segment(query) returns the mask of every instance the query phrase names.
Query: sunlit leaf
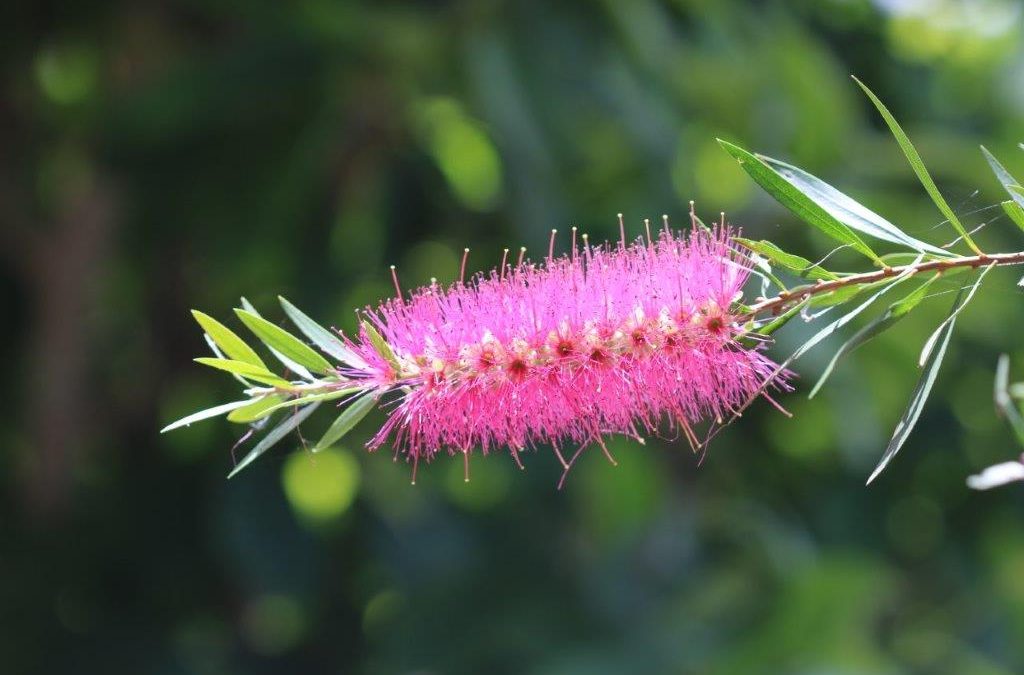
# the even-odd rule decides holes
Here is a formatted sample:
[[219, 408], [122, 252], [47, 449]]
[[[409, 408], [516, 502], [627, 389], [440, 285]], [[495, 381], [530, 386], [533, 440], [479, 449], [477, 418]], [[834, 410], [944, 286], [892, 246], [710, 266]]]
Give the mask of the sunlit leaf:
[[233, 411], [227, 417], [228, 421], [236, 423], [251, 423], [263, 418], [270, 414], [273, 407], [285, 400], [285, 396], [278, 394], [271, 394], [257, 399], [248, 405]]
[[257, 444], [233, 469], [228, 475], [228, 479], [233, 477], [272, 447], [303, 422], [321, 403], [315, 402], [298, 410], [293, 414], [284, 419], [261, 439]]
[[204, 357], [193, 359], [198, 363], [205, 365], [227, 372], [239, 375], [247, 379], [277, 387], [291, 387], [291, 383], [265, 369], [245, 362], [227, 359]]
[[[1024, 194], [1019, 191], [1020, 184], [988, 150], [985, 146], [981, 146], [982, 153], [987, 161], [996, 177], [1010, 195], [1019, 208], [1024, 208]], [[1014, 190], [1015, 186], [1018, 190]]]
[[878, 299], [910, 277], [910, 270], [896, 277], [886, 280], [881, 289], [843, 316], [831, 322], [817, 332], [805, 342], [791, 355], [790, 360], [795, 360], [826, 338], [832, 335], [840, 328], [844, 326], [869, 307]]
[[757, 241], [736, 237], [733, 241], [755, 252], [776, 264], [795, 273], [801, 277], [815, 280], [819, 279], [832, 280], [839, 279], [837, 275], [798, 255], [787, 253], [771, 242], [767, 241]]
[[938, 208], [968, 246], [977, 254], [981, 254], [981, 250], [976, 245], [965, 228], [939, 191], [916, 149], [893, 115], [875, 94], [857, 78], [852, 78], [870, 99], [884, 119], [922, 185]]
[[937, 334], [936, 348], [928, 350], [928, 355], [921, 376], [914, 389], [907, 407], [897, 424], [892, 437], [886, 448], [880, 461], [868, 479], [868, 485], [884, 470], [906, 441], [916, 424], [934, 384], [947, 348], [955, 324], [955, 320], [960, 310], [966, 303], [963, 289], [960, 289], [955, 299], [947, 319], [941, 323]]
[[197, 310], [192, 310], [192, 315], [215, 344], [231, 359], [248, 363], [266, 369], [266, 365], [262, 360], [239, 336], [215, 319]]
[[352, 387], [350, 388], [340, 389], [326, 392], [304, 395], [285, 401], [279, 403], [267, 411], [271, 413], [277, 410], [304, 405], [316, 401], [327, 401], [341, 399], [364, 389], [360, 387]]
[[188, 426], [195, 422], [222, 415], [249, 405], [251, 400], [247, 399], [216, 406], [191, 414], [172, 423], [163, 428], [160, 433], [164, 433], [184, 426]]
[[367, 364], [363, 359], [350, 349], [334, 334], [313, 320], [283, 297], [279, 296], [280, 303], [288, 316], [304, 335], [326, 353], [343, 362], [355, 368], [365, 368]]
[[391, 347], [375, 328], [369, 321], [364, 320], [361, 325], [364, 332], [373, 347], [382, 358], [384, 358], [396, 373], [401, 372], [401, 367]]
[[992, 264], [983, 269], [970, 289], [966, 298], [962, 304], [943, 322], [929, 338], [926, 342], [919, 357], [919, 366], [923, 366], [936, 342], [944, 324], [952, 322], [963, 308], [970, 302], [985, 277], [996, 265]]
[[340, 414], [313, 448], [313, 452], [318, 452], [332, 445], [338, 441], [346, 434], [374, 408], [377, 399], [374, 392], [368, 392], [354, 401]]
[[300, 340], [283, 329], [253, 313], [242, 309], [236, 309], [235, 312], [250, 330], [270, 347], [276, 350], [289, 359], [304, 367], [321, 374], [327, 374], [335, 372], [333, 366], [319, 354]]
[[820, 179], [797, 167], [762, 155], [756, 155], [763, 161], [837, 220], [856, 230], [887, 242], [900, 244], [921, 252], [926, 252], [945, 257], [952, 256], [950, 252], [912, 237], [887, 220]]
[[[296, 374], [301, 378], [311, 382], [315, 381], [316, 379], [308, 368], [297, 362], [271, 345], [264, 343], [278, 361], [290, 371]], [[258, 317], [263, 318], [254, 306], [243, 296], [241, 302], [244, 310]]]
[[880, 315], [859, 330], [837, 350], [810, 393], [808, 397], [813, 398], [829, 377], [840, 360], [845, 356], [899, 322], [904, 317], [924, 299], [931, 284], [938, 279], [940, 275], [936, 274], [902, 299], [893, 303]]
[[756, 156], [731, 143], [718, 139], [719, 144], [737, 160], [745, 171], [764, 189], [778, 201], [804, 221], [813, 226], [840, 243], [851, 247], [875, 261], [879, 261], [878, 255], [852, 230], [846, 225], [839, 221]]
[[1014, 201], [1008, 201], [1001, 202], [1003, 210], [1014, 223], [1024, 231], [1024, 208]]

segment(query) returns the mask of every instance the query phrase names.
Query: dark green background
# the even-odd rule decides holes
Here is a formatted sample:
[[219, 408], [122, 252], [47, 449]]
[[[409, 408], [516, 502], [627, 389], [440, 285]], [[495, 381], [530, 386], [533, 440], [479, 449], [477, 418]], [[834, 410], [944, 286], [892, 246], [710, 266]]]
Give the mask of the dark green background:
[[[718, 438], [702, 468], [681, 442], [613, 443], [620, 467], [587, 455], [558, 492], [559, 466], [547, 452], [528, 457], [524, 474], [505, 455], [476, 460], [467, 486], [460, 461], [437, 461], [410, 487], [407, 466], [358, 446], [382, 418], [373, 416], [323, 460], [303, 453], [295, 438], [228, 483], [231, 447], [243, 430], [220, 420], [159, 437], [158, 429], [181, 414], [236, 397], [233, 381], [190, 362], [206, 348], [187, 310], [198, 307], [226, 321], [241, 294], [277, 321], [279, 292], [324, 322], [351, 329], [354, 309], [389, 294], [388, 264], [395, 263], [406, 286], [454, 278], [463, 245], [474, 269], [494, 266], [505, 246], [543, 250], [549, 229], [578, 225], [597, 239], [615, 236], [619, 210], [637, 233], [643, 217], [684, 219], [690, 198], [707, 219], [722, 210], [750, 236], [769, 239], [813, 259], [830, 247], [763, 195], [714, 141], [716, 135], [801, 165], [859, 198], [916, 236], [941, 244], [952, 239], [867, 102], [846, 76], [858, 74], [901, 118], [955, 209], [990, 250], [1019, 250], [1024, 237], [992, 206], [1004, 198], [976, 148], [983, 141], [1017, 174], [1024, 174], [1024, 12], [1011, 0], [741, 2], [702, 0], [606, 2], [216, 2], [11, 2], [0, 25], [0, 274], [5, 372], [0, 414], [0, 670], [12, 673], [905, 673], [1007, 674], [1024, 671], [1024, 503], [1019, 489], [973, 494], [963, 486], [967, 473], [1020, 453], [991, 408], [991, 373], [1000, 350], [1024, 365], [1024, 304], [1011, 271], [997, 270], [962, 317], [934, 396], [903, 453], [873, 487], [863, 487], [913, 386], [917, 352], [952, 300], [944, 294], [846, 362], [818, 399], [804, 397], [836, 340], [798, 363], [799, 391], [783, 398], [793, 420], [761, 404]], [[773, 350], [780, 358], [810, 329], [791, 325]], [[841, 269], [865, 264], [850, 255], [834, 259]], [[327, 423], [327, 414], [310, 420], [307, 437]]]

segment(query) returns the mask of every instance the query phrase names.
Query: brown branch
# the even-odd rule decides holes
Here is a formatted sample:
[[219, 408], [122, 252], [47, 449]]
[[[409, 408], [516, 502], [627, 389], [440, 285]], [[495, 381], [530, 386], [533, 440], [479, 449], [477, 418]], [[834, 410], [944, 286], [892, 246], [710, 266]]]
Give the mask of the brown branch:
[[852, 286], [880, 281], [909, 273], [909, 277], [927, 271], [943, 272], [951, 269], [964, 268], [976, 268], [989, 265], [1000, 266], [1024, 264], [1024, 252], [1015, 252], [1002, 254], [982, 255], [935, 260], [913, 264], [891, 267], [887, 266], [879, 270], [846, 276], [835, 280], [821, 280], [781, 292], [776, 296], [758, 301], [736, 317], [741, 322], [766, 313], [778, 314], [785, 309], [788, 304], [812, 297]]

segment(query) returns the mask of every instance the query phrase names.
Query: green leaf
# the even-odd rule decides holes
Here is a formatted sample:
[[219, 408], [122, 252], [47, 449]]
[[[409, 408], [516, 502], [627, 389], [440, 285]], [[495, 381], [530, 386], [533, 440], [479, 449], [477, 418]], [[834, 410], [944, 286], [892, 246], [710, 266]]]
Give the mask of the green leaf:
[[1020, 184], [990, 152], [984, 146], [980, 146], [983, 154], [990, 167], [997, 178], [1013, 199], [1020, 208], [1024, 208], [1024, 193], [1019, 192]]
[[322, 350], [337, 359], [355, 368], [366, 368], [366, 362], [350, 349], [334, 334], [313, 320], [283, 297], [279, 295], [279, 301], [285, 312], [302, 333]]
[[1001, 203], [1003, 210], [1016, 225], [1024, 231], [1024, 209], [1021, 205], [1014, 201], [1008, 200]]
[[968, 246], [979, 256], [982, 252], [974, 242], [965, 228], [939, 191], [916, 149], [893, 115], [875, 94], [857, 78], [852, 78], [869, 98], [886, 122], [914, 172], [935, 204]]
[[192, 315], [219, 348], [231, 359], [248, 363], [266, 369], [266, 365], [260, 358], [239, 336], [215, 319], [197, 310], [192, 310]]
[[910, 277], [909, 271], [884, 281], [881, 289], [843, 316], [831, 322], [817, 332], [791, 355], [790, 362], [798, 358], [816, 345], [822, 340], [830, 336], [851, 321], [875, 302], [880, 297]]
[[[297, 374], [300, 377], [310, 382], [314, 382], [316, 379], [310, 371], [304, 366], [290, 358], [277, 349], [272, 346], [265, 344], [277, 360], [285, 366], [290, 371]], [[245, 297], [241, 297], [241, 301], [243, 309], [258, 317], [263, 318], [261, 314], [256, 309]]]
[[787, 253], [770, 241], [757, 241], [736, 237], [733, 241], [755, 252], [776, 264], [795, 273], [802, 278], [832, 280], [839, 279], [837, 275], [798, 255]]
[[887, 220], [822, 180], [795, 166], [759, 154], [758, 157], [790, 183], [837, 220], [856, 230], [881, 240], [906, 246], [920, 252], [926, 252], [945, 257], [953, 256], [950, 252], [912, 237]]
[[719, 144], [737, 160], [745, 171], [763, 188], [785, 207], [789, 209], [800, 218], [840, 243], [850, 246], [874, 261], [879, 262], [879, 257], [854, 231], [831, 215], [759, 158], [734, 144], [718, 139]]
[[172, 423], [163, 428], [160, 433], [164, 433], [184, 426], [188, 426], [195, 422], [214, 417], [239, 409], [249, 404], [249, 399], [220, 405], [213, 407], [191, 414]]
[[[943, 323], [949, 323], [953, 321], [963, 308], [967, 306], [980, 286], [985, 277], [996, 265], [993, 263], [983, 269], [968, 292], [967, 296], [961, 305]], [[943, 326], [941, 325], [926, 342], [919, 357], [919, 366], [923, 366], [926, 361], [935, 342], [938, 338], [938, 334]]]
[[396, 356], [390, 346], [386, 341], [369, 321], [364, 320], [361, 324], [363, 330], [371, 344], [378, 354], [388, 362], [396, 374], [402, 371]]
[[304, 405], [316, 401], [328, 401], [343, 398], [363, 389], [362, 387], [353, 387], [333, 391], [306, 395], [291, 399], [280, 403], [271, 408], [266, 412], [273, 412], [280, 409]]
[[282, 439], [306, 419], [321, 403], [315, 402], [298, 410], [292, 415], [281, 421], [281, 423], [265, 435], [259, 442], [233, 469], [228, 475], [229, 480], [263, 454]]
[[940, 275], [936, 274], [902, 299], [893, 303], [880, 315], [859, 330], [837, 350], [807, 398], [813, 398], [824, 384], [842, 358], [897, 323], [922, 301], [932, 283], [938, 279]]
[[938, 337], [938, 348], [930, 351], [919, 380], [915, 387], [907, 407], [897, 424], [892, 437], [880, 461], [868, 479], [868, 485], [883, 471], [903, 445], [915, 426], [918, 420], [932, 388], [942, 363], [955, 323], [955, 317], [959, 310], [964, 293], [962, 288], [954, 302], [948, 320], [939, 325]]
[[193, 359], [198, 363], [241, 376], [247, 379], [277, 387], [288, 388], [292, 387], [291, 383], [263, 368], [245, 362], [234, 360], [205, 357]]
[[278, 404], [285, 400], [285, 396], [278, 394], [271, 394], [252, 401], [249, 405], [233, 411], [227, 416], [228, 421], [236, 423], [251, 423], [263, 418], [270, 414], [272, 409]]
[[237, 308], [235, 312], [250, 330], [270, 347], [278, 351], [289, 359], [306, 368], [322, 374], [330, 374], [334, 372], [333, 366], [319, 354], [300, 340], [283, 329], [252, 312]]
[[1024, 419], [1017, 404], [1010, 396], [1008, 379], [1009, 375], [1009, 357], [1004, 354], [999, 357], [994, 384], [994, 399], [997, 409], [1009, 423], [1020, 445], [1024, 446]]
[[357, 399], [340, 414], [328, 429], [320, 440], [313, 448], [313, 452], [318, 452], [329, 447], [338, 441], [346, 434], [373, 409], [377, 400], [376, 392], [368, 392]]

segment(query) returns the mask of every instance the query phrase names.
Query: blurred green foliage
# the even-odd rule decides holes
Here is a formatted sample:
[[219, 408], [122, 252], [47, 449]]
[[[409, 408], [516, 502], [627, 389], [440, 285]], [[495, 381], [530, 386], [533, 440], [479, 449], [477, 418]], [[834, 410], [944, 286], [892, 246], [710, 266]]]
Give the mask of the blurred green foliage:
[[[625, 212], [632, 227], [666, 212], [682, 223], [691, 198], [706, 219], [725, 209], [746, 234], [817, 260], [831, 247], [763, 195], [713, 140], [718, 136], [802, 166], [870, 206], [920, 239], [942, 244], [952, 238], [874, 112], [846, 76], [855, 72], [902, 121], [956, 212], [987, 250], [1019, 250], [1020, 234], [998, 208], [1003, 195], [977, 148], [982, 141], [1016, 174], [1024, 167], [1024, 9], [1012, 0], [918, 0], [537, 2], [299, 2], [16, 3], [0, 28], [3, 72], [0, 118], [0, 282], [7, 306], [2, 342], [9, 370], [0, 408], [0, 648], [5, 672], [702, 673], [1014, 673], [1024, 671], [1024, 505], [1019, 489], [970, 494], [963, 477], [1018, 453], [991, 406], [991, 375], [1000, 350], [1024, 364], [1022, 301], [1012, 271], [996, 270], [959, 324], [935, 393], [906, 448], [878, 483], [863, 487], [915, 381], [917, 352], [952, 300], [943, 295], [846, 360], [813, 402], [803, 396], [831, 354], [825, 345], [804, 358], [798, 392], [783, 398], [793, 420], [762, 404], [717, 439], [702, 467], [678, 441], [614, 442], [617, 469], [596, 454], [583, 457], [562, 491], [554, 489], [561, 469], [549, 455], [527, 456], [524, 473], [507, 457], [472, 458], [472, 481], [463, 482], [461, 457], [422, 468], [414, 488], [406, 464], [361, 451], [352, 440], [382, 420], [376, 413], [340, 447], [318, 456], [280, 446], [236, 480], [224, 480], [241, 427], [211, 421], [162, 438], [156, 430], [186, 412], [231, 399], [231, 383], [190, 363], [205, 348], [187, 309], [197, 307], [240, 329], [228, 311], [244, 293], [270, 318], [280, 292], [326, 323], [352, 330], [357, 308], [389, 294], [388, 264], [396, 263], [405, 286], [455, 278], [463, 245], [475, 269], [496, 265], [504, 247], [543, 249], [549, 229], [578, 225], [596, 240], [616, 236], [615, 212]], [[799, 344], [803, 328], [792, 324], [778, 336], [780, 352]]]

